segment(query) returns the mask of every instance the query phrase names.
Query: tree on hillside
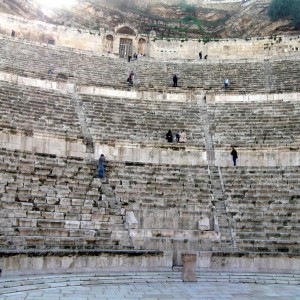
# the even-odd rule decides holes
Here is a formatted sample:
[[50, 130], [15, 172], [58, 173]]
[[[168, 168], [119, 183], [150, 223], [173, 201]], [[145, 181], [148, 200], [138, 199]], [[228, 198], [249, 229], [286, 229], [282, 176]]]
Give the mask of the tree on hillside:
[[272, 0], [272, 1], [268, 9], [268, 13], [271, 19], [271, 20], [276, 21], [280, 19], [283, 19], [292, 18], [294, 24], [297, 29], [300, 28], [300, 0]]

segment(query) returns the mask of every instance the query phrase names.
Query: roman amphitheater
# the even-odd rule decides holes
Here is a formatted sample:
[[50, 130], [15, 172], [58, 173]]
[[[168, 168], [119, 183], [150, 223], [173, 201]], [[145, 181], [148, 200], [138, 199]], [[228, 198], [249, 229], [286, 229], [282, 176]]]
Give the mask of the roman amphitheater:
[[[179, 283], [184, 275], [184, 263], [194, 265], [198, 283], [210, 280], [250, 283], [255, 273], [254, 283], [286, 283], [300, 288], [300, 169], [300, 36], [254, 37], [250, 39], [228, 39], [206, 42], [195, 40], [158, 40], [154, 31], [149, 35], [142, 34], [130, 24], [124, 23], [111, 30], [82, 30], [72, 27], [53, 25], [0, 12], [0, 169], [0, 266], [2, 273], [0, 280], [0, 299], [10, 299], [9, 294], [20, 300], [15, 294], [30, 290], [40, 282], [41, 288], [59, 286], [60, 282], [95, 284], [145, 281]], [[187, 134], [187, 143], [169, 143], [164, 139], [169, 128], [174, 132], [184, 129]], [[97, 178], [97, 161], [102, 152], [106, 157], [106, 179]], [[237, 168], [232, 165], [231, 145], [238, 150]], [[134, 84], [129, 86], [126, 80], [130, 70], [136, 74]], [[139, 53], [139, 59], [128, 62], [127, 54]], [[178, 88], [171, 86], [174, 73], [178, 75]], [[222, 83], [226, 77], [232, 82], [226, 91]], [[208, 59], [198, 59], [201, 51]]]

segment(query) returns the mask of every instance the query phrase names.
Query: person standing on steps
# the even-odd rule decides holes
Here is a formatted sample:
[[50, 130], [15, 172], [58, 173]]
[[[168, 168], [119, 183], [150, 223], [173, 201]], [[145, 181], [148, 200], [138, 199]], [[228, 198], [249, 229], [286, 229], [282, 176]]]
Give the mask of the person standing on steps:
[[173, 77], [173, 87], [177, 87], [178, 79], [177, 75], [175, 74]]
[[201, 61], [202, 57], [202, 52], [199, 52], [199, 58]]
[[180, 138], [180, 134], [178, 130], [176, 133], [176, 142], [179, 143]]
[[166, 138], [169, 143], [172, 143], [173, 141], [173, 135], [171, 130], [169, 130], [166, 135]]
[[226, 91], [229, 87], [230, 83], [227, 77], [224, 81], [224, 87]]
[[105, 174], [105, 159], [106, 161], [104, 154], [101, 154], [99, 159], [98, 162], [98, 174], [99, 178], [104, 178]]
[[232, 145], [232, 150], [230, 154], [231, 154], [233, 162], [233, 165], [236, 166], [236, 160], [238, 159], [238, 155], [237, 152], [233, 146]]

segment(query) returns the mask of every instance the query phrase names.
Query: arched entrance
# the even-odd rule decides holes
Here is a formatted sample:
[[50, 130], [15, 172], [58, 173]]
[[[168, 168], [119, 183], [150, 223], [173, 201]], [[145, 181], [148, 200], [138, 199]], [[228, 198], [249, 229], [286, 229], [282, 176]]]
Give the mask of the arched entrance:
[[134, 28], [133, 28], [128, 24], [123, 24], [116, 28], [116, 33], [123, 37], [120, 37], [119, 54], [120, 57], [128, 57], [128, 55], [131, 55], [132, 57], [133, 47], [133, 41], [132, 36], [136, 36], [138, 34], [137, 33]]
[[119, 55], [120, 57], [125, 58], [123, 57], [128, 57], [128, 55], [131, 55], [132, 57], [132, 39], [124, 38], [120, 38]]

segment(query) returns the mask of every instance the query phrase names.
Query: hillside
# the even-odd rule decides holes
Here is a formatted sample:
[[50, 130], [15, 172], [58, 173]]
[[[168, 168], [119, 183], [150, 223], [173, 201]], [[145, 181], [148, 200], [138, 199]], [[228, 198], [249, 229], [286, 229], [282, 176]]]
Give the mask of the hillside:
[[204, 3], [197, 5], [182, 1], [176, 4], [165, 4], [159, 0], [153, 1], [151, 5], [146, 1], [139, 5], [135, 0], [121, 1], [113, 0], [109, 1], [105, 0], [77, 0], [77, 4], [72, 7], [56, 9], [51, 9], [39, 6], [34, 0], [3, 0], [0, 4], [0, 8], [1, 12], [10, 13], [15, 15], [56, 24], [96, 30], [100, 28], [112, 29], [116, 26], [122, 23], [129, 23], [138, 29], [141, 33], [148, 33], [152, 30], [156, 31], [158, 37], [186, 38], [211, 37], [220, 37], [224, 38], [235, 37], [263, 36], [283, 34], [299, 34], [300, 32], [295, 30], [289, 21], [272, 22], [267, 15], [267, 10], [270, 0], [264, 0], [250, 1], [243, 3], [219, 4], [206, 4]]

